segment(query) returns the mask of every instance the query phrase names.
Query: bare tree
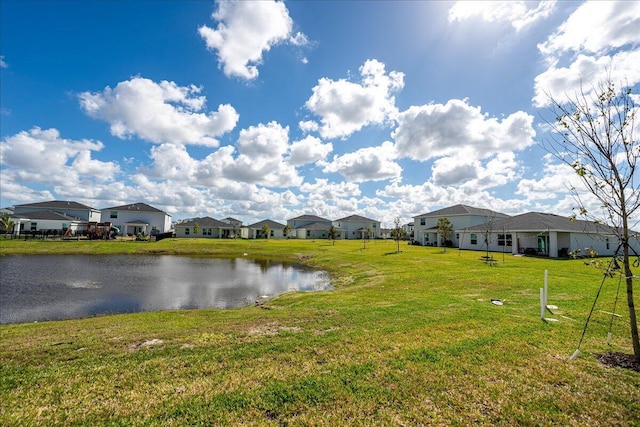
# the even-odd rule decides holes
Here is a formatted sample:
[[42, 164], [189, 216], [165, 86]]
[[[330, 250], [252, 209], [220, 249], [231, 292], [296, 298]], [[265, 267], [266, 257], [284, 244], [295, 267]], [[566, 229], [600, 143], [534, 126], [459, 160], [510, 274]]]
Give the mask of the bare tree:
[[599, 216], [589, 211], [575, 190], [580, 214], [611, 226], [613, 233], [619, 238], [623, 273], [626, 280], [627, 300], [629, 312], [630, 328], [635, 360], [640, 362], [640, 343], [633, 294], [633, 276], [630, 259], [634, 250], [630, 243], [630, 220], [640, 206], [640, 183], [634, 180], [637, 161], [640, 156], [640, 142], [634, 134], [639, 106], [634, 101], [631, 88], [625, 86], [620, 90], [616, 88], [610, 77], [585, 92], [583, 88], [567, 100], [560, 100], [548, 95], [555, 121], [550, 123], [555, 133], [545, 146], [557, 159], [572, 167], [588, 190], [598, 201], [604, 209], [604, 215]]
[[400, 218], [396, 217], [394, 221], [394, 223], [395, 227], [393, 228], [391, 232], [392, 238], [396, 241], [397, 249], [397, 253], [401, 252], [400, 251], [399, 244], [400, 244], [400, 240], [402, 240], [406, 234], [406, 232], [402, 227], [400, 224]]
[[483, 225], [483, 237], [484, 243], [486, 247], [486, 254], [485, 259], [487, 263], [492, 259], [490, 253], [490, 243], [492, 239], [494, 216], [492, 213], [487, 218], [486, 222]]

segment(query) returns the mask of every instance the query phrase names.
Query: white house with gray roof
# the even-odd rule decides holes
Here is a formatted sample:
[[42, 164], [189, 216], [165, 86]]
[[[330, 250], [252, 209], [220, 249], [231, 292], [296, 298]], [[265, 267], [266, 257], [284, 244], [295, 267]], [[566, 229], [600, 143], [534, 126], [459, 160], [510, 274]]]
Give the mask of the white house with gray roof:
[[[464, 236], [460, 244], [460, 249], [485, 250], [493, 251], [520, 254], [542, 255], [554, 258], [567, 256], [571, 251], [586, 256], [589, 250], [595, 250], [598, 255], [605, 256], [614, 255], [619, 243], [613, 229], [608, 226], [589, 221], [577, 220], [552, 214], [532, 212], [494, 220], [490, 225], [484, 224], [468, 227], [464, 229], [456, 229], [456, 233]], [[636, 236], [631, 241], [632, 246], [640, 253], [640, 245]]]
[[345, 239], [362, 239], [367, 236], [371, 239], [382, 238], [381, 222], [358, 215], [352, 215], [333, 221], [333, 225], [338, 231], [341, 237]]
[[437, 226], [439, 218], [447, 218], [452, 225], [452, 233], [449, 238], [452, 247], [459, 247], [462, 236], [457, 230], [464, 230], [464, 229], [500, 219], [507, 218], [510, 216], [495, 211], [460, 204], [416, 216], [413, 221], [414, 237], [414, 241], [424, 246], [440, 246], [444, 243], [438, 233]]
[[100, 222], [101, 211], [86, 205], [72, 201], [64, 201], [52, 200], [54, 201], [39, 202], [15, 205], [10, 219], [15, 222], [14, 233], [27, 232], [48, 232], [52, 233], [58, 230], [58, 234], [64, 234], [69, 228], [73, 234], [86, 231], [89, 222]]
[[82, 221], [89, 222], [101, 222], [101, 211], [86, 205], [72, 201], [61, 201], [55, 200], [53, 201], [40, 202], [15, 205], [13, 214], [17, 216], [25, 215], [25, 213], [40, 212], [56, 212], [69, 217], [75, 218]]
[[[282, 224], [269, 219], [267, 219], [241, 228], [241, 234], [242, 238], [249, 239], [272, 238], [285, 238], [284, 231], [285, 225]], [[263, 233], [265, 225], [269, 228], [269, 235], [265, 236]]]
[[295, 218], [287, 220], [287, 224], [292, 229], [291, 236], [292, 237], [303, 239], [310, 238], [328, 238], [328, 234], [329, 230], [332, 225], [332, 221], [315, 215], [302, 215]]
[[101, 209], [101, 214], [102, 222], [110, 222], [120, 230], [120, 235], [136, 235], [139, 233], [143, 233], [147, 235], [154, 235], [169, 232], [172, 224], [171, 215], [159, 209], [144, 203], [135, 203], [125, 205], [110, 207]]

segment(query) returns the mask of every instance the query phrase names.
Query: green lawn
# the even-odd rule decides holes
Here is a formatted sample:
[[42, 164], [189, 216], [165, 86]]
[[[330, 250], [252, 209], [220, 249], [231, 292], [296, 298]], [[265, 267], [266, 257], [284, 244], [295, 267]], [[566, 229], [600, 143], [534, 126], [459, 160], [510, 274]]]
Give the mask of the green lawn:
[[[160, 242], [14, 241], [0, 239], [0, 255], [23, 253], [144, 254], [198, 254], [296, 260], [331, 272], [336, 289], [328, 292], [283, 294], [263, 306], [224, 310], [173, 311], [97, 317], [79, 320], [0, 326], [0, 425], [123, 425], [308, 425], [312, 426], [429, 425], [560, 425], [565, 426], [640, 425], [640, 372], [602, 365], [594, 355], [607, 351], [631, 353], [625, 295], [621, 293], [610, 346], [605, 343], [619, 279], [607, 279], [577, 359], [568, 360], [576, 348], [603, 275], [579, 260], [563, 261], [493, 254], [498, 264], [492, 267], [479, 260], [484, 253], [402, 245], [398, 254], [394, 241], [348, 241], [272, 240], [251, 241], [235, 240], [168, 239]], [[549, 303], [558, 305], [557, 324], [540, 321], [539, 292], [547, 269], [549, 273]], [[491, 298], [502, 299], [504, 306], [492, 305]]]

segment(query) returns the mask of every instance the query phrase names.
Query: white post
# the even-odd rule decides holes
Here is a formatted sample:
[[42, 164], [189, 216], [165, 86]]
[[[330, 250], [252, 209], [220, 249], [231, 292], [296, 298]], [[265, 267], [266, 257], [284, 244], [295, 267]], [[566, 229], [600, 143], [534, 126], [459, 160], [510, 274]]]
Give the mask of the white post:
[[548, 270], [545, 270], [544, 277], [544, 306], [545, 308], [548, 304]]
[[541, 314], [541, 318], [544, 322], [545, 320], [545, 310], [546, 306], [545, 301], [544, 288], [540, 288], [540, 300]]

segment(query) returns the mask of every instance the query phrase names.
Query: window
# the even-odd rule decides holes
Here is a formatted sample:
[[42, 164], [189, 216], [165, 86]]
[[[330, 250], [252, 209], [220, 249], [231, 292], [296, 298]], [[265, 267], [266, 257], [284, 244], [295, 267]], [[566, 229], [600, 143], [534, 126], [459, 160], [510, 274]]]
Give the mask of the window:
[[475, 234], [471, 234], [470, 237], [470, 241], [472, 245], [476, 245], [477, 243], [477, 235]]
[[211, 236], [212, 234], [212, 229], [210, 228], [203, 228], [202, 234], [207, 236]]
[[498, 234], [498, 240], [497, 242], [498, 246], [512, 246], [512, 235], [510, 234]]
[[31, 222], [30, 227], [30, 231], [37, 231], [37, 222]]
[[420, 218], [420, 225], [424, 226], [425, 224], [426, 226], [426, 219], [424, 218]]
[[459, 234], [460, 233], [456, 233], [456, 239], [459, 240], [460, 239]]
[[274, 230], [270, 230], [270, 237], [274, 237]]
[[111, 211], [110, 213], [110, 217], [111, 219], [115, 219], [118, 218], [118, 212], [116, 211]]
[[185, 235], [189, 235], [190, 234], [190, 230], [187, 226], [185, 229]]
[[610, 249], [610, 245], [609, 238], [606, 238], [606, 249], [608, 250]]

